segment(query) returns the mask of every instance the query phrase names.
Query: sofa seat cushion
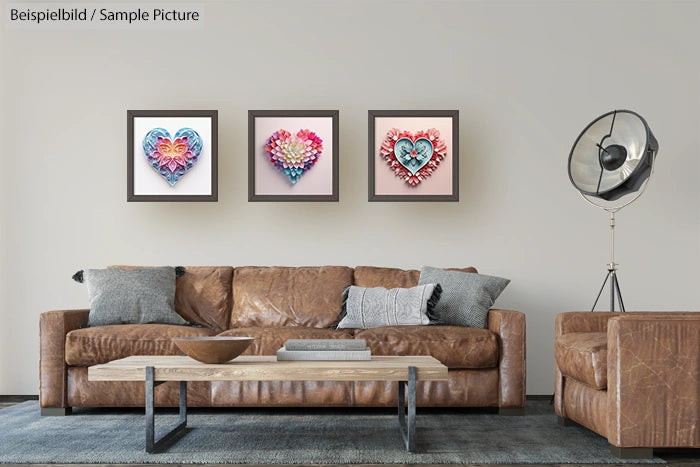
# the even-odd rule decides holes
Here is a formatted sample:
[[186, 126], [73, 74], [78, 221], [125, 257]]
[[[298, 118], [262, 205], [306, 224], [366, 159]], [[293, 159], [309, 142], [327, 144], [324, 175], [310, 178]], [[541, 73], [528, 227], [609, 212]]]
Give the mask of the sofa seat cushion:
[[277, 350], [284, 347], [286, 341], [290, 339], [352, 339], [353, 335], [351, 330], [337, 330], [301, 327], [295, 326], [288, 326], [286, 327], [258, 327], [238, 328], [230, 329], [218, 335], [221, 336], [241, 336], [254, 337], [255, 340], [242, 355], [276, 355]]
[[388, 326], [356, 331], [355, 337], [359, 339], [365, 339], [373, 355], [431, 355], [451, 369], [477, 369], [498, 367], [499, 357], [499, 347], [497, 334], [487, 329], [456, 326]]
[[343, 299], [343, 291], [353, 283], [353, 269], [345, 266], [324, 266], [322, 267], [239, 267], [234, 270], [233, 285], [233, 307], [230, 328], [259, 327], [277, 327], [288, 326], [301, 327], [328, 328], [336, 322], [341, 310]]
[[555, 341], [555, 361], [562, 374], [594, 388], [599, 389], [607, 389], [607, 332], [573, 332], [558, 336]]
[[130, 324], [120, 325], [99, 326], [73, 330], [66, 335], [65, 352], [66, 363], [71, 366], [87, 366], [104, 363], [114, 360], [134, 355], [178, 355], [182, 353], [170, 339], [176, 337], [205, 336], [215, 335], [214, 331], [204, 327], [200, 328], [185, 326], [158, 324]]

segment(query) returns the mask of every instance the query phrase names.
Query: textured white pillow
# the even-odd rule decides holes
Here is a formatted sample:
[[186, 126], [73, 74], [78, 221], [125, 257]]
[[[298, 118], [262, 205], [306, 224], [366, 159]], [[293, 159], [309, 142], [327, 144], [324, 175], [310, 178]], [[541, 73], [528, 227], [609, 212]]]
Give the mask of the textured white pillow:
[[439, 284], [425, 284], [410, 288], [400, 288], [388, 289], [380, 287], [366, 288], [351, 286], [345, 290], [343, 307], [336, 329], [350, 328], [363, 329], [384, 326], [437, 324], [433, 311], [440, 298], [441, 288]]

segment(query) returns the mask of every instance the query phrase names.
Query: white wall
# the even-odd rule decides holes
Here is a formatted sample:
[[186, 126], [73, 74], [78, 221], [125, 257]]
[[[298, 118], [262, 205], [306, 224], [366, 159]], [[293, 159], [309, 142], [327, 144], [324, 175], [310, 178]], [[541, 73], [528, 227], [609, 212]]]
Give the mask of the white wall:
[[[282, 0], [206, 3], [206, 29], [193, 32], [143, 31], [20, 31], [3, 28], [1, 39], [4, 132], [0, 186], [2, 196], [0, 346], [0, 395], [37, 393], [39, 314], [44, 310], [86, 307], [86, 289], [69, 278], [78, 269], [112, 264], [267, 265], [365, 264], [417, 268], [422, 265], [478, 267], [481, 272], [513, 280], [496, 304], [528, 314], [528, 394], [552, 393], [553, 317], [563, 310], [588, 310], [604, 276], [608, 255], [608, 218], [582, 201], [568, 181], [566, 166], [569, 149], [581, 129], [595, 117], [614, 108], [631, 108], [645, 116], [661, 144], [658, 166], [647, 194], [618, 215], [617, 248], [621, 285], [628, 310], [700, 309], [700, 160], [698, 152], [700, 64], [698, 3], [675, 1], [339, 1]], [[126, 203], [126, 109], [219, 109], [219, 203]], [[247, 203], [247, 109], [340, 109], [340, 203]], [[367, 109], [460, 109], [460, 203], [367, 203]], [[390, 238], [431, 239], [407, 249]]]

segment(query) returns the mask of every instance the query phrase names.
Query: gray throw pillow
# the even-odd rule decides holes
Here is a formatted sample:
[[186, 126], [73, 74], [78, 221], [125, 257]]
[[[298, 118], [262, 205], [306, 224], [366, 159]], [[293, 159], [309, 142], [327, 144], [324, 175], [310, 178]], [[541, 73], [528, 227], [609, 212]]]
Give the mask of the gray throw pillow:
[[443, 324], [465, 326], [480, 328], [488, 328], [487, 320], [488, 312], [496, 299], [509, 283], [509, 279], [473, 273], [467, 273], [424, 266], [421, 270], [419, 284], [438, 283], [442, 286], [442, 293], [441, 298], [435, 309], [436, 316]]
[[437, 324], [433, 311], [440, 298], [441, 288], [439, 284], [425, 284], [410, 288], [400, 288], [388, 289], [380, 287], [367, 288], [352, 286], [345, 289], [343, 307], [335, 328], [340, 329], [346, 328], [365, 329], [383, 326]]
[[98, 326], [116, 324], [128, 324], [155, 323], [185, 325], [189, 323], [176, 313], [174, 307], [176, 267], [156, 267], [151, 268], [123, 269], [119, 268], [101, 269], [86, 269], [73, 276], [76, 281], [86, 283], [90, 306], [88, 326]]

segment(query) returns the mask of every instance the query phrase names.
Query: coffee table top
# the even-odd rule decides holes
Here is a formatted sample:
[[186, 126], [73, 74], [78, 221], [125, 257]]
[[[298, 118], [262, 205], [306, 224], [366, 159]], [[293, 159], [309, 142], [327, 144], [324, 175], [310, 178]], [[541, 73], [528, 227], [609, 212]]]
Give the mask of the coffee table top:
[[222, 364], [207, 364], [196, 361], [186, 356], [132, 356], [88, 368], [88, 381], [145, 381], [145, 367], [154, 366], [154, 381], [343, 381], [408, 381], [408, 366], [416, 366], [416, 377], [417, 381], [440, 380], [448, 380], [447, 367], [431, 356], [373, 356], [371, 360], [355, 361], [277, 361], [275, 356], [239, 356], [230, 362]]

